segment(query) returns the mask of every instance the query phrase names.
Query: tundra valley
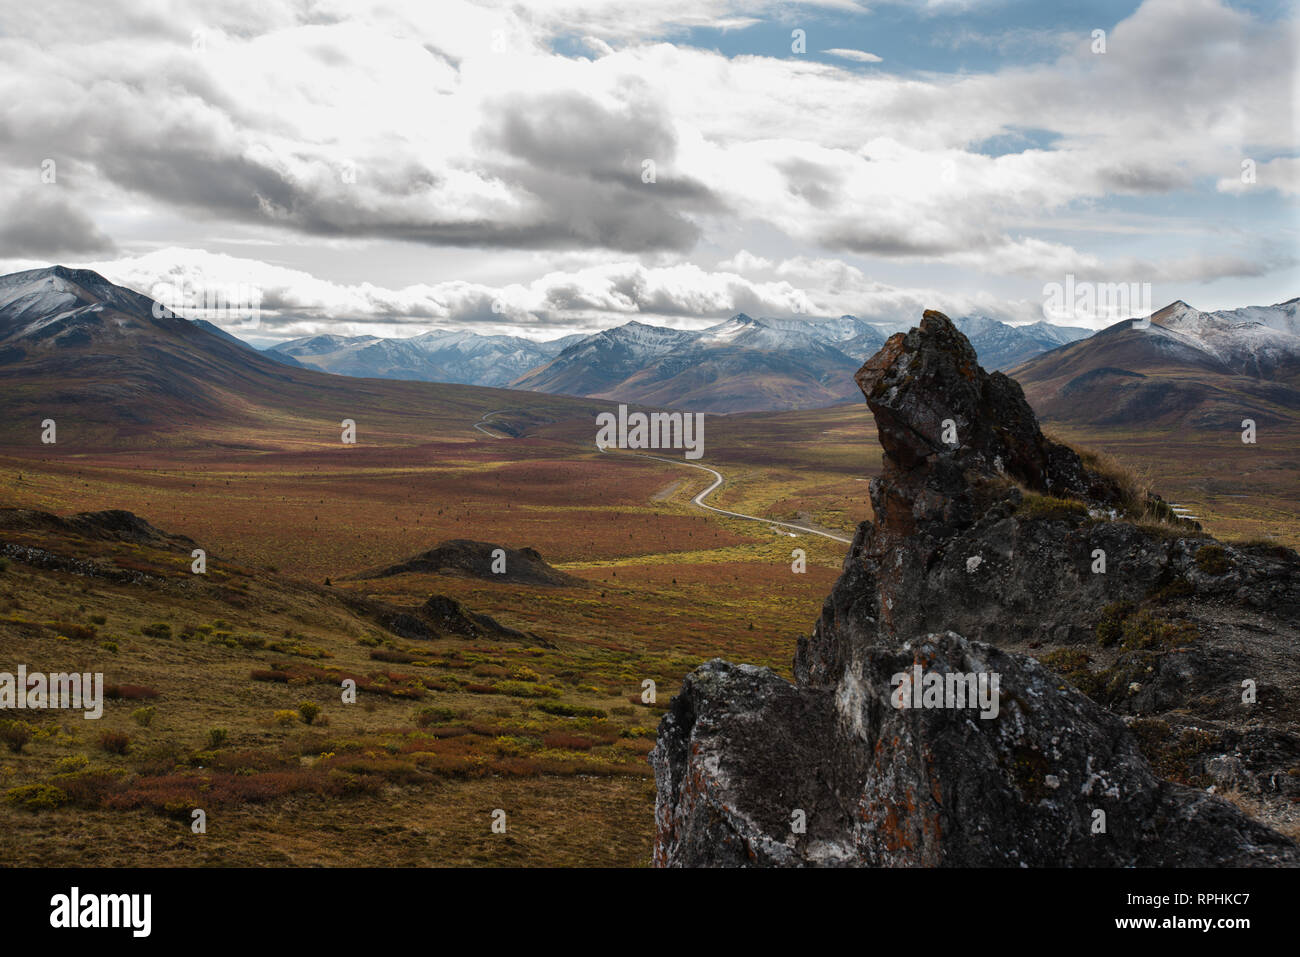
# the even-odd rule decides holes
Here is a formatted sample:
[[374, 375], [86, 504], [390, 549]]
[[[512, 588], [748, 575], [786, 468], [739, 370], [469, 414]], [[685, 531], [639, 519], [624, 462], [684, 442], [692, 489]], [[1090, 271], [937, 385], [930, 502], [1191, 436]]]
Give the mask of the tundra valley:
[[[107, 692], [100, 721], [75, 712], [28, 710], [5, 732], [3, 838], [10, 859], [27, 863], [648, 865], [654, 833], [655, 783], [647, 760], [665, 707], [688, 673], [712, 657], [736, 658], [789, 677], [795, 644], [817, 618], [858, 524], [873, 519], [867, 485], [882, 469], [874, 418], [862, 401], [813, 410], [707, 415], [707, 464], [726, 479], [700, 506], [694, 498], [714, 482], [682, 453], [597, 448], [600, 416], [619, 413], [612, 403], [482, 387], [342, 377], [284, 365], [154, 308], [150, 302], [93, 274], [56, 268], [3, 278], [5, 432], [0, 467], [6, 507], [0, 513], [0, 621], [6, 654], [36, 673], [102, 672]], [[1104, 425], [1064, 421], [1054, 426], [1061, 440], [1110, 455], [1224, 541], [1298, 545], [1295, 417], [1262, 418], [1257, 442], [1244, 444], [1230, 408], [1218, 417]], [[1171, 780], [1202, 785], [1228, 724], [1186, 740], [1153, 735], [1147, 743]], [[509, 814], [505, 836], [487, 826], [497, 808]], [[195, 808], [206, 814], [206, 834], [191, 833]], [[342, 703], [344, 680], [356, 683], [355, 703]], [[42, 442], [43, 420], [53, 421], [56, 441]]]
[[[988, 915], [987, 930], [1064, 937], [1101, 925], [1238, 928], [1288, 896], [1235, 897], [1291, 878], [1300, 863], [1300, 147], [1295, 120], [1300, 18], [1289, 0], [436, 0], [0, 0], [0, 875], [5, 926], [193, 938], [220, 930], [258, 941], [266, 922], [347, 941], [323, 899], [374, 919], [469, 914], [547, 930], [562, 907], [602, 912], [626, 944], [635, 906], [655, 940], [698, 938], [657, 905], [669, 885], [689, 916], [755, 927], [903, 896]], [[856, 868], [855, 873], [770, 875], [771, 908], [737, 882], [733, 911], [716, 908], [697, 868]], [[841, 907], [802, 881], [830, 879], [853, 896]]]

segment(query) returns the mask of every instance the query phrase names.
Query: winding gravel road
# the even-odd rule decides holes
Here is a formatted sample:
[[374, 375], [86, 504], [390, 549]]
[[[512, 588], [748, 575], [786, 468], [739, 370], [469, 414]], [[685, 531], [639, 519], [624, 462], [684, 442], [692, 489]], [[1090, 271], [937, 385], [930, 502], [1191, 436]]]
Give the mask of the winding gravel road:
[[[723, 474], [712, 468], [682, 460], [619, 449], [614, 451], [701, 470], [710, 473], [714, 478], [713, 483], [699, 493], [691, 500], [691, 504], [706, 510], [731, 517], [763, 523], [772, 526], [777, 526], [823, 537], [849, 545], [853, 540], [823, 531], [794, 524], [722, 509], [707, 504], [704, 499], [722, 485], [725, 480]], [[603, 453], [610, 451], [598, 445], [597, 449]]]
[[[708, 511], [725, 516], [762, 523], [771, 526], [776, 526], [822, 537], [846, 544], [851, 544], [851, 539], [808, 527], [727, 510], [707, 504], [704, 500], [725, 482], [724, 475], [712, 468], [686, 461], [620, 449], [613, 449], [624, 454], [637, 456], [704, 471], [713, 476], [714, 482], [691, 499], [691, 504]], [[494, 439], [502, 439], [507, 437], [490, 432], [483, 426], [490, 417], [510, 410], [504, 409], [484, 414], [473, 428]], [[597, 444], [596, 448], [603, 454], [611, 451]]]
[[506, 436], [495, 434], [482, 427], [489, 417], [511, 410], [505, 409], [485, 413], [473, 427], [484, 434], [495, 439], [502, 439]]

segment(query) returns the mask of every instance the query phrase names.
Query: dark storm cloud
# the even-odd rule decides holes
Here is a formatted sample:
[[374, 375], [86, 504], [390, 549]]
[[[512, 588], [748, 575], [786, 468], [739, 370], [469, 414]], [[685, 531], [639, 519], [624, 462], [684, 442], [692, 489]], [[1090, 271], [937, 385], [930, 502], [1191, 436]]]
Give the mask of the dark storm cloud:
[[[975, 244], [968, 234], [954, 231], [947, 237], [938, 238], [913, 234], [905, 227], [897, 229], [843, 227], [828, 229], [820, 235], [820, 241], [828, 247], [856, 253], [888, 257], [939, 256], [971, 248]], [[993, 234], [985, 236], [985, 246], [994, 244], [998, 241]]]
[[1187, 172], [1172, 166], [1136, 163], [1103, 167], [1096, 172], [1100, 183], [1109, 191], [1129, 193], [1163, 193], [1193, 185], [1195, 178]]
[[487, 153], [503, 157], [490, 164], [494, 175], [523, 189], [543, 206], [545, 220], [560, 242], [582, 241], [624, 251], [688, 250], [699, 236], [699, 228], [687, 213], [720, 212], [724, 204], [702, 184], [673, 170], [678, 147], [668, 119], [644, 91], [634, 91], [614, 109], [574, 91], [531, 97], [517, 97], [493, 103], [478, 138]]
[[61, 188], [54, 183], [35, 188], [15, 198], [0, 213], [0, 256], [53, 259], [65, 256], [108, 253], [115, 251], [115, 244], [95, 224], [92, 220], [57, 191]]
[[786, 186], [790, 193], [818, 209], [824, 210], [832, 208], [842, 195], [842, 183], [843, 177], [840, 172], [806, 160], [795, 158], [776, 165], [786, 179]]
[[[246, 152], [240, 156], [207, 126], [178, 126], [162, 131], [120, 126], [113, 137], [85, 130], [56, 137], [61, 144], [73, 144], [84, 155], [94, 155], [99, 173], [118, 186], [209, 215], [281, 225], [320, 236], [397, 239], [430, 244], [546, 249], [588, 247], [630, 252], [690, 249], [700, 234], [689, 213], [721, 210], [720, 202], [696, 180], [673, 173], [676, 142], [659, 111], [636, 104], [610, 110], [577, 93], [499, 102], [489, 113], [479, 139], [485, 154], [475, 172], [504, 186], [515, 199], [512, 209], [489, 217], [467, 216], [439, 201], [448, 173], [396, 158], [385, 165], [365, 164], [357, 172], [362, 189], [340, 186], [341, 168], [306, 159], [312, 175], [292, 174], [272, 157]], [[643, 181], [643, 160], [655, 162], [654, 182]]]

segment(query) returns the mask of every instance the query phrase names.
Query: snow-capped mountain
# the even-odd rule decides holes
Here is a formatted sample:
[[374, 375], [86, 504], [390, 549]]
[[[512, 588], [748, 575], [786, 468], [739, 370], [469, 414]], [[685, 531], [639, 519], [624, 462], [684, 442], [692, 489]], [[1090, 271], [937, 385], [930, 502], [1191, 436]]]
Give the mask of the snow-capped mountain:
[[14, 273], [0, 277], [0, 336], [31, 341], [55, 340], [106, 325], [123, 326], [152, 319], [153, 301], [131, 290], [112, 284], [94, 272], [57, 266]]
[[11, 416], [53, 417], [72, 442], [102, 435], [95, 429], [104, 424], [104, 436], [212, 420], [245, 421], [245, 406], [264, 398], [275, 401], [305, 373], [273, 359], [210, 323], [183, 319], [144, 295], [112, 283], [93, 271], [56, 266], [0, 276], [0, 377]]
[[959, 318], [954, 323], [970, 340], [978, 355], [981, 366], [990, 371], [1007, 369], [1027, 359], [1064, 344], [1090, 336], [1094, 330], [1081, 327], [1059, 326], [1042, 321], [1027, 325], [1015, 326], [983, 316]]
[[1280, 331], [1300, 336], [1300, 296], [1282, 303], [1269, 306], [1256, 306], [1217, 311], [1214, 315], [1222, 319], [1233, 322], [1253, 322]]
[[1294, 329], [1297, 300], [1269, 307], [1251, 307], [1221, 312], [1202, 312], [1180, 300], [1151, 315], [1151, 326], [1160, 334], [1172, 336], [1180, 343], [1202, 352], [1223, 364], [1229, 372], [1262, 378], [1273, 378], [1276, 373], [1292, 371], [1300, 355], [1300, 337]]
[[436, 331], [405, 339], [387, 339], [370, 336], [347, 337], [334, 335], [319, 335], [278, 344], [267, 351], [271, 354], [289, 357], [306, 366], [342, 375], [498, 386], [504, 385], [542, 363], [582, 336], [570, 336], [548, 342], [538, 342], [518, 337], [457, 332]]
[[[203, 447], [210, 442], [254, 450], [269, 422], [303, 437], [339, 436], [338, 424], [345, 415], [368, 424], [369, 434], [410, 435], [420, 442], [447, 429], [473, 435], [473, 422], [486, 410], [500, 407], [501, 394], [470, 385], [388, 380], [360, 382], [299, 365], [290, 355], [261, 351], [210, 322], [179, 317], [150, 298], [113, 283], [93, 271], [54, 266], [0, 277], [0, 444], [33, 446], [48, 419], [57, 423], [57, 444], [50, 453], [97, 448], [120, 450], [161, 442]], [[565, 399], [523, 395], [513, 400], [521, 421], [549, 421], [555, 408], [590, 417], [599, 407]], [[338, 345], [327, 340], [315, 344], [317, 349]]]
[[852, 375], [860, 364], [829, 342], [862, 332], [865, 325], [849, 316], [836, 320], [769, 320], [740, 315], [699, 331], [670, 330], [634, 322], [590, 336], [567, 348], [547, 364], [518, 379], [512, 386], [538, 391], [627, 400], [695, 410], [721, 412], [816, 407], [851, 399], [854, 391]]
[[[513, 382], [513, 387], [605, 398], [617, 398], [721, 412], [812, 407], [857, 399], [852, 373], [884, 344], [888, 328], [850, 315], [834, 318], [758, 319], [742, 314], [697, 332], [665, 330], [634, 323], [597, 334], [560, 353], [550, 363]], [[979, 316], [958, 321], [987, 368], [996, 369], [1090, 334], [1090, 330], [1039, 323], [1017, 327]]]
[[[510, 387], [543, 392], [649, 402], [714, 411], [760, 410], [811, 407], [856, 399], [852, 373], [882, 346], [898, 324], [843, 315], [838, 317], [754, 318], [742, 313], [702, 330], [679, 330], [633, 321], [589, 335], [575, 335], [543, 343], [507, 336], [485, 336], [470, 332], [432, 332], [406, 339], [320, 335], [275, 345], [273, 353], [321, 370], [352, 376], [415, 379]], [[1088, 330], [1040, 323], [1019, 327], [980, 317], [960, 320], [987, 369], [997, 369], [1088, 334]]]
[[1040, 414], [1050, 418], [1104, 425], [1128, 425], [1137, 423], [1190, 424], [1218, 428], [1241, 422], [1243, 417], [1268, 423], [1300, 413], [1300, 336], [1293, 332], [1297, 302], [1204, 313], [1179, 299], [1151, 315], [1149, 322], [1127, 318], [1086, 339], [1054, 349], [1010, 370]]

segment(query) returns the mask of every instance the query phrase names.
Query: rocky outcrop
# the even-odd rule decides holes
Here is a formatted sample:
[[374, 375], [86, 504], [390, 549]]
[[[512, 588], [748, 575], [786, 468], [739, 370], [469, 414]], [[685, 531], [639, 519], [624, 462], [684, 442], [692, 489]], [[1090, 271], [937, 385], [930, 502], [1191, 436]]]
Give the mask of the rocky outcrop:
[[456, 599], [442, 595], [431, 595], [420, 608], [402, 608], [379, 600], [356, 595], [338, 594], [337, 598], [353, 612], [371, 620], [392, 634], [412, 640], [430, 640], [443, 637], [514, 641], [545, 647], [554, 647], [548, 641], [533, 633], [510, 628], [490, 616], [467, 609]]
[[490, 543], [459, 539], [448, 541], [399, 563], [359, 574], [355, 578], [359, 580], [380, 578], [409, 573], [444, 574], [462, 575], [491, 581], [555, 587], [581, 584], [581, 580], [560, 571], [545, 562], [539, 552], [532, 548], [512, 549]]
[[46, 535], [59, 535], [78, 538], [125, 542], [164, 548], [188, 549], [195, 543], [187, 537], [163, 532], [132, 512], [118, 509], [79, 513], [63, 518], [44, 511], [21, 508], [0, 508], [0, 531], [36, 532]]
[[[1224, 866], [1300, 864], [1300, 852], [1289, 839], [1206, 790], [1207, 780], [1267, 781], [1285, 800], [1286, 769], [1300, 753], [1289, 723], [1298, 710], [1282, 689], [1295, 657], [1273, 654], [1297, 635], [1300, 559], [1288, 550], [1226, 548], [1170, 516], [1157, 499], [1044, 435], [1016, 382], [981, 369], [968, 342], [943, 315], [927, 311], [918, 329], [892, 337], [857, 375], [885, 448], [882, 474], [870, 484], [874, 519], [861, 526], [813, 633], [796, 646], [793, 685], [768, 670], [713, 661], [691, 674], [663, 720], [651, 759], [657, 781], [655, 863], [661, 866], [744, 865], [961, 866]], [[1258, 727], [1265, 710], [1243, 704], [1242, 679], [1268, 689], [1276, 725]], [[1196, 720], [1198, 708], [1209, 720], [1193, 728], [1158, 724], [1174, 715]], [[1252, 733], [1259, 752], [1242, 754]], [[1249, 647], [1248, 624], [1262, 643]]]

